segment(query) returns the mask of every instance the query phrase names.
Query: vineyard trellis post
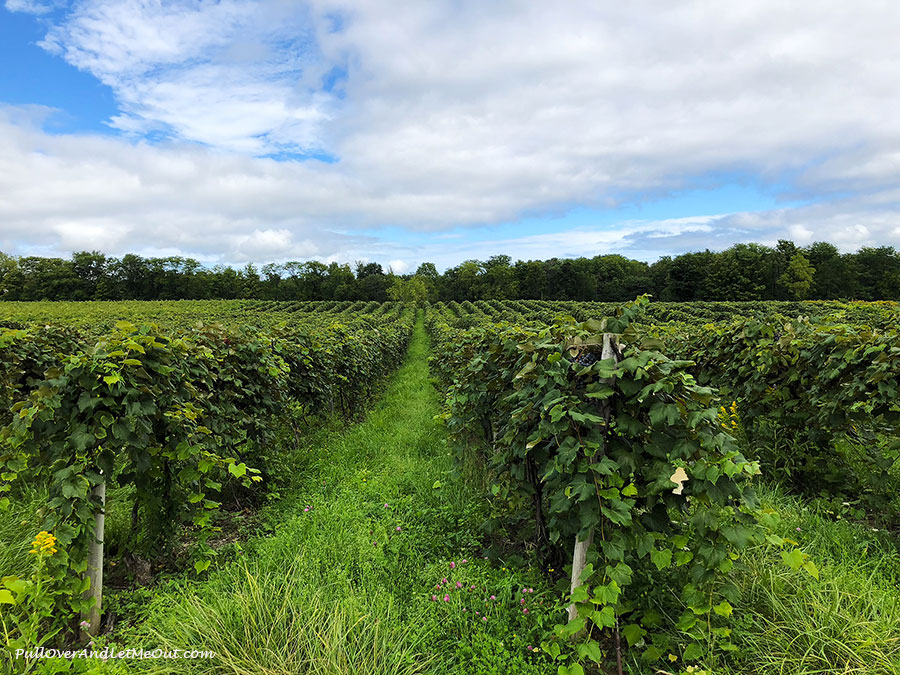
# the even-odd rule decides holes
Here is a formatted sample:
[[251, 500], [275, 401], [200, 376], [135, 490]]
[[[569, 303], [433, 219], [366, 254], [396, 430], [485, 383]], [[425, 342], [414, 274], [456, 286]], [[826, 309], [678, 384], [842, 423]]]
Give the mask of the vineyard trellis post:
[[87, 626], [82, 632], [85, 637], [95, 636], [99, 633], [102, 608], [103, 578], [104, 540], [106, 493], [106, 482], [104, 478], [93, 490], [92, 494], [99, 502], [99, 508], [94, 517], [94, 532], [90, 543], [86, 575], [90, 582], [90, 587], [85, 593], [85, 599], [93, 598], [94, 601], [88, 610], [82, 614], [82, 620], [87, 622]]
[[[584, 540], [579, 540], [577, 534], [573, 552], [570, 594], [574, 592], [581, 584], [580, 578], [586, 564], [586, 558], [593, 540], [593, 530], [590, 530]], [[616, 335], [611, 333], [603, 333], [601, 360], [613, 359], [615, 363], [619, 357], [615, 347], [616, 341]], [[573, 603], [568, 606], [568, 620], [571, 621], [577, 618], [577, 606]], [[607, 401], [603, 401], [604, 415], [608, 426], [609, 421], [610, 409]], [[603, 381], [608, 385], [612, 385], [613, 379], [611, 378]], [[601, 455], [605, 452], [605, 448], [601, 448]]]

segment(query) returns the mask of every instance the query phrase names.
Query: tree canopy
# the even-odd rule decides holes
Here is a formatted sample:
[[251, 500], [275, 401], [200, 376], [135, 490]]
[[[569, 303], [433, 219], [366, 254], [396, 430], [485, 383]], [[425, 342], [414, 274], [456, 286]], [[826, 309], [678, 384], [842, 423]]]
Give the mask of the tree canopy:
[[892, 247], [864, 247], [853, 253], [842, 253], [832, 244], [819, 241], [803, 248], [783, 239], [774, 248], [755, 243], [737, 244], [721, 252], [707, 250], [663, 257], [651, 264], [615, 254], [559, 259], [514, 261], [507, 255], [495, 255], [484, 261], [467, 260], [440, 273], [432, 262], [423, 262], [413, 274], [397, 275], [374, 262], [358, 262], [353, 269], [350, 265], [309, 260], [236, 268], [225, 266], [206, 267], [194, 259], [175, 256], [158, 258], [127, 254], [118, 259], [96, 251], [75, 251], [69, 259], [31, 256], [16, 257], [0, 253], [0, 298], [7, 300], [140, 300], [248, 298], [278, 300], [353, 300], [382, 301], [401, 297], [412, 301], [518, 299], [623, 301], [644, 293], [665, 301], [835, 299], [900, 300], [900, 254]]

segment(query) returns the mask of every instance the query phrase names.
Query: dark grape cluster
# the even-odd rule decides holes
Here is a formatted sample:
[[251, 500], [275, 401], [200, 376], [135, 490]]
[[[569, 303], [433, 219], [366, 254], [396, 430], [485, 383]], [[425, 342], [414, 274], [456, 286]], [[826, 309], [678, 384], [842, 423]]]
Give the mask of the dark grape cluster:
[[576, 361], [579, 365], [587, 367], [592, 365], [598, 361], [598, 359], [596, 355], [590, 352], [584, 352], [577, 357]]

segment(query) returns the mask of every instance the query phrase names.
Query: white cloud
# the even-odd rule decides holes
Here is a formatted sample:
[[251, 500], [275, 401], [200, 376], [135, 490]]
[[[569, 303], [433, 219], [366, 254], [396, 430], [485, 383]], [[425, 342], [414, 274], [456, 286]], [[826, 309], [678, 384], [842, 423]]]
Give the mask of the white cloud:
[[51, 0], [6, 0], [5, 7], [9, 12], [18, 12], [37, 15], [42, 15], [51, 12], [58, 3]]
[[128, 133], [140, 134], [159, 129], [169, 130], [175, 138], [200, 142], [220, 148], [260, 155], [281, 150], [304, 151], [317, 148], [316, 127], [328, 117], [328, 96], [299, 87], [304, 68], [317, 69], [318, 55], [306, 11], [289, 9], [281, 2], [258, 3], [246, 0], [225, 0], [221, 2], [155, 2], [151, 0], [101, 0], [76, 3], [66, 19], [52, 28], [40, 45], [77, 67], [92, 74], [114, 91], [123, 112], [109, 120], [112, 126]]
[[[529, 257], [619, 251], [647, 257], [686, 248], [721, 247], [738, 240], [829, 239], [848, 249], [863, 244], [900, 244], [900, 115], [896, 37], [900, 7], [873, 0], [858, 2], [655, 3], [435, 2], [236, 0], [161, 3], [149, 0], [78, 0], [49, 31], [43, 46], [111, 87], [121, 110], [110, 122], [123, 138], [43, 134], [39, 110], [7, 109], [0, 118], [0, 246], [61, 251], [100, 240], [96, 228], [109, 228], [109, 250], [178, 250], [211, 260], [254, 260], [307, 255], [351, 261], [363, 257], [393, 262], [430, 259], [445, 263], [502, 252]], [[623, 223], [611, 228], [472, 242], [455, 230], [452, 245], [416, 246], [352, 234], [357, 228], [390, 225], [424, 232], [479, 227], [576, 205], [600, 207], [698, 185], [710, 187], [736, 177], [819, 204], [678, 221]], [[279, 152], [331, 154], [340, 162], [278, 162], [258, 156]], [[323, 78], [335, 68], [346, 74], [336, 92], [323, 89]], [[140, 139], [153, 130], [169, 136], [166, 145], [153, 146]], [[39, 6], [25, 0], [6, 0], [8, 6]]]
[[242, 260], [269, 261], [291, 259], [306, 259], [316, 256], [319, 252], [318, 247], [310, 240], [296, 242], [293, 235], [288, 229], [271, 229], [261, 230], [257, 229], [248, 235], [230, 235], [231, 249], [228, 253], [231, 259]]
[[407, 261], [400, 259], [394, 259], [389, 261], [388, 266], [393, 273], [402, 275], [412, 271], [411, 266]]

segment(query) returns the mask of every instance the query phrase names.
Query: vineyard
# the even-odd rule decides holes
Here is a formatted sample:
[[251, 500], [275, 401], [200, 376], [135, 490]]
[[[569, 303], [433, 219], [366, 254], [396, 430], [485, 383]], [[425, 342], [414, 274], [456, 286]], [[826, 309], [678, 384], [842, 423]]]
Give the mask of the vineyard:
[[[641, 297], [627, 304], [534, 300], [425, 303], [232, 301], [0, 302], [0, 634], [10, 655], [0, 672], [395, 673], [900, 673], [900, 347], [897, 302], [662, 302]], [[86, 648], [208, 649], [217, 655], [207, 660], [40, 659], [38, 649]]]

